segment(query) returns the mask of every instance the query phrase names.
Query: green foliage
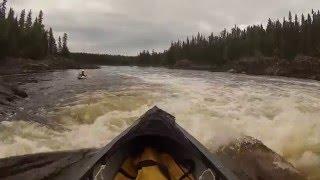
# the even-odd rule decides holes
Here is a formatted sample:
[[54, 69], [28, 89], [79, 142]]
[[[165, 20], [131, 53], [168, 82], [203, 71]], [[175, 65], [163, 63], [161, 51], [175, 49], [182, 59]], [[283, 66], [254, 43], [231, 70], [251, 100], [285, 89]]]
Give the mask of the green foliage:
[[7, 56], [14, 57], [21, 57], [35, 59], [40, 59], [45, 57], [49, 55], [52, 56], [56, 56], [60, 55], [67, 56], [69, 52], [67, 45], [67, 37], [64, 42], [65, 46], [64, 49], [66, 49], [68, 53], [58, 54], [56, 43], [53, 33], [52, 29], [50, 28], [49, 32], [44, 28], [43, 21], [44, 15], [42, 11], [39, 12], [39, 14], [33, 22], [32, 17], [32, 12], [30, 9], [26, 17], [26, 11], [22, 10], [19, 16], [15, 14], [14, 10], [10, 8], [7, 15], [6, 12], [6, 0], [0, 3], [0, 59], [1, 59]]
[[78, 53], [77, 53], [71, 53], [70, 55], [77, 63], [84, 64], [89, 64], [108, 65], [113, 65], [117, 66], [126, 65], [126, 66], [131, 65], [137, 65], [133, 63], [136, 61], [136, 57], [125, 56], [117, 55], [99, 54]]
[[62, 49], [62, 43], [61, 38], [59, 35], [58, 42], [58, 54], [61, 55]]
[[70, 54], [67, 44], [68, 37], [66, 33], [64, 33], [62, 40], [62, 42], [61, 55], [65, 57], [68, 57]]
[[301, 21], [299, 23], [298, 15], [293, 16], [291, 12], [289, 12], [288, 21], [284, 18], [282, 24], [279, 20], [273, 21], [269, 19], [266, 27], [259, 25], [255, 25], [249, 26], [245, 29], [241, 29], [236, 26], [228, 33], [225, 29], [218, 35], [211, 34], [208, 38], [199, 33], [183, 42], [179, 41], [172, 43], [170, 48], [162, 53], [151, 54], [147, 51], [144, 51], [138, 55], [138, 60], [145, 65], [151, 65], [158, 64], [159, 59], [161, 59], [162, 63], [171, 66], [181, 59], [189, 59], [195, 64], [199, 64], [222, 65], [239, 59], [243, 57], [252, 56], [264, 56], [284, 58], [289, 60], [300, 54], [320, 57], [320, 12], [313, 11], [305, 17], [303, 14], [301, 17]]
[[7, 0], [3, 0], [2, 4], [1, 2], [0, 5], [0, 20], [4, 20], [6, 15], [5, 12], [6, 14], [6, 6]]
[[52, 55], [53, 56], [57, 54], [58, 53], [57, 50], [56, 41], [54, 37], [52, 28], [49, 29], [48, 42], [48, 47], [49, 55]]

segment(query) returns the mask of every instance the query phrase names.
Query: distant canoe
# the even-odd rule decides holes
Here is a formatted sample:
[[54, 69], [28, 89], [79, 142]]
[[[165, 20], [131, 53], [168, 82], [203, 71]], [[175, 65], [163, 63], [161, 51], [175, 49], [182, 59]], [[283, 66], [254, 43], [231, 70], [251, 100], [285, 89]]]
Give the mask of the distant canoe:
[[87, 79], [87, 76], [78, 76], [79, 81], [80, 80]]

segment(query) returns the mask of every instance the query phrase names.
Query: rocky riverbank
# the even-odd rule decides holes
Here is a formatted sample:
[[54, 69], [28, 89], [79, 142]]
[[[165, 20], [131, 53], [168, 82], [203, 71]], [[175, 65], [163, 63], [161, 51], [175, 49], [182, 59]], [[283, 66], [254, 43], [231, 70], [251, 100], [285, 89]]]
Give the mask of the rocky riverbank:
[[8, 116], [8, 113], [14, 113], [16, 108], [14, 102], [28, 97], [28, 95], [25, 90], [21, 89], [17, 84], [11, 84], [6, 82], [0, 81], [0, 123], [3, 119], [4, 121], [4, 117]]
[[185, 59], [176, 62], [176, 63], [172, 68], [176, 69], [197, 70], [203, 70], [215, 72], [224, 72], [239, 73], [251, 75], [258, 75], [279, 76], [299, 78], [306, 79], [320, 80], [320, 59], [315, 57], [303, 56], [298, 56], [292, 60], [281, 59], [274, 57], [249, 57], [234, 61], [228, 63], [220, 66], [202, 65], [197, 65], [192, 63], [192, 61]]
[[282, 59], [270, 57], [255, 57], [243, 58], [231, 64], [231, 68], [230, 72], [250, 74], [253, 75], [265, 75], [280, 76], [300, 78], [318, 80], [320, 80], [320, 59], [318, 58], [306, 56], [297, 56], [295, 59], [291, 60]]
[[263, 179], [278, 180], [283, 179], [298, 180], [302, 180], [306, 179], [302, 173], [300, 172], [291, 164], [282, 157], [270, 149], [266, 146], [260, 141], [251, 137], [245, 136], [237, 139], [225, 146], [219, 148], [217, 152], [215, 153], [220, 160], [224, 165], [230, 169], [241, 179]]
[[34, 73], [48, 71], [52, 70], [71, 69], [94, 69], [99, 68], [99, 66], [92, 64], [77, 63], [75, 60], [71, 59], [56, 57], [50, 57], [52, 58], [48, 58], [41, 60], [35, 60], [19, 58], [7, 58], [3, 60], [0, 61], [2, 61], [0, 65], [0, 75], [20, 74], [23, 73]]
[[[27, 92], [20, 86], [26, 83], [37, 83], [37, 80], [30, 78], [27, 74], [33, 73], [37, 73], [55, 70], [70, 69], [94, 69], [99, 68], [99, 66], [79, 63], [71, 59], [53, 57], [42, 60], [35, 60], [19, 58], [8, 58], [1, 60], [0, 67], [0, 121], [6, 120], [4, 119], [13, 115], [17, 112], [18, 108], [16, 105], [16, 101], [18, 101], [28, 97]], [[20, 78], [19, 74], [26, 74]], [[8, 78], [14, 74], [15, 78]]]

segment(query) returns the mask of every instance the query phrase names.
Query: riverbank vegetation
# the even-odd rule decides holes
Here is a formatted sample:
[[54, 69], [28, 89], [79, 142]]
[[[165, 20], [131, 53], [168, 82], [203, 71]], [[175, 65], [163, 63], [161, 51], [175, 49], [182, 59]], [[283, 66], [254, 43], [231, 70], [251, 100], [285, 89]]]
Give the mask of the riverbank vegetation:
[[136, 63], [137, 57], [133, 56], [112, 55], [106, 54], [100, 54], [82, 53], [71, 53], [71, 58], [75, 60], [77, 62], [82, 64], [86, 64], [105, 65], [126, 66], [133, 65], [137, 65]]
[[44, 14], [43, 11], [40, 11], [37, 17], [33, 20], [33, 12], [31, 11], [22, 10], [19, 16], [11, 7], [8, 11], [6, 6], [7, 0], [3, 0], [3, 1], [0, 5], [0, 60], [6, 57], [10, 57], [32, 59], [43, 59], [49, 56], [56, 57], [68, 57], [70, 54], [69, 49], [67, 43], [68, 39], [68, 35], [66, 33], [56, 41], [52, 28], [46, 29], [43, 23]]
[[231, 29], [231, 31], [224, 30], [218, 35], [211, 34], [211, 35], [207, 37], [199, 33], [195, 36], [190, 37], [183, 41], [173, 42], [168, 50], [160, 53], [145, 51], [141, 52], [138, 57], [139, 64], [152, 65], [162, 64], [171, 66], [175, 65], [177, 61], [186, 59], [195, 64], [203, 64], [219, 66], [222, 65], [239, 60], [244, 57], [260, 56], [271, 57], [275, 57], [282, 59], [292, 60], [298, 55], [302, 55], [314, 57], [320, 57], [320, 11], [313, 11], [306, 15], [302, 14], [299, 19], [297, 14], [293, 15], [290, 11], [288, 18], [283, 18], [282, 23], [279, 19], [274, 21], [269, 19], [265, 28], [262, 24], [258, 25], [252, 25], [242, 29], [237, 26]]
[[[7, 11], [6, 4], [7, 0], [2, 0], [0, 7], [0, 62], [2, 65], [2, 69], [20, 69], [15, 72], [17, 72], [42, 69], [57, 69], [96, 67], [95, 65], [125, 65], [148, 66], [162, 66], [187, 69], [239, 72], [251, 74], [268, 75], [277, 75], [303, 78], [320, 79], [320, 11], [312, 10], [309, 14], [294, 15], [290, 12], [287, 18], [273, 20], [269, 19], [266, 25], [253, 25], [242, 28], [235, 26], [229, 32], [225, 29], [218, 35], [211, 33], [208, 37], [200, 33], [196, 35], [176, 42], [172, 42], [170, 48], [162, 52], [148, 51], [146, 50], [141, 52], [136, 56], [128, 56], [101, 54], [77, 53], [70, 53], [68, 46], [68, 36], [66, 33], [56, 41], [52, 28], [46, 29], [43, 23], [44, 12], [40, 11], [37, 17], [33, 20], [32, 11], [22, 10], [20, 14], [16, 15], [15, 11], [11, 8]], [[13, 67], [15, 62], [19, 62], [19, 68]], [[5, 74], [12, 73], [1, 71]]]
[[176, 68], [219, 71], [226, 71], [259, 75], [273, 75], [302, 78], [315, 79], [320, 80], [320, 12], [312, 10], [310, 14], [298, 16], [297, 14], [293, 15], [289, 11], [289, 16], [281, 21], [268, 19], [266, 26], [260, 25], [253, 25], [242, 29], [236, 26], [229, 31], [225, 29], [218, 35], [211, 34], [207, 37], [199, 33], [183, 41], [173, 42], [168, 50], [159, 53], [154, 51], [150, 52], [146, 50], [141, 52], [138, 56], [134, 57], [89, 54], [83, 53], [77, 53], [73, 54], [73, 58], [78, 62], [85, 63], [93, 63], [101, 65], [126, 65], [149, 66], [163, 66]]

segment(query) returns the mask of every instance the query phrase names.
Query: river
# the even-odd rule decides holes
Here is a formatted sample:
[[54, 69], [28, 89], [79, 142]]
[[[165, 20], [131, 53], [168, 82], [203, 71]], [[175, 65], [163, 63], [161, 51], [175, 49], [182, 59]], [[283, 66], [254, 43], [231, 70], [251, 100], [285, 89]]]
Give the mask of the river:
[[[20, 85], [28, 91], [29, 98], [17, 103], [18, 108], [21, 113], [8, 120], [0, 123], [0, 158], [25, 154], [62, 150], [96, 147], [102, 147], [125, 129], [140, 116], [155, 105], [176, 116], [176, 121], [212, 151], [238, 137], [246, 135], [259, 139], [267, 146], [284, 157], [296, 167], [314, 178], [320, 177], [320, 82], [277, 77], [251, 76], [235, 74], [185, 70], [174, 70], [159, 68], [120, 67], [103, 67], [99, 69], [86, 71], [90, 77], [86, 80], [77, 80], [77, 70], [69, 70], [27, 75], [28, 83]], [[13, 78], [23, 78], [17, 76]]]

